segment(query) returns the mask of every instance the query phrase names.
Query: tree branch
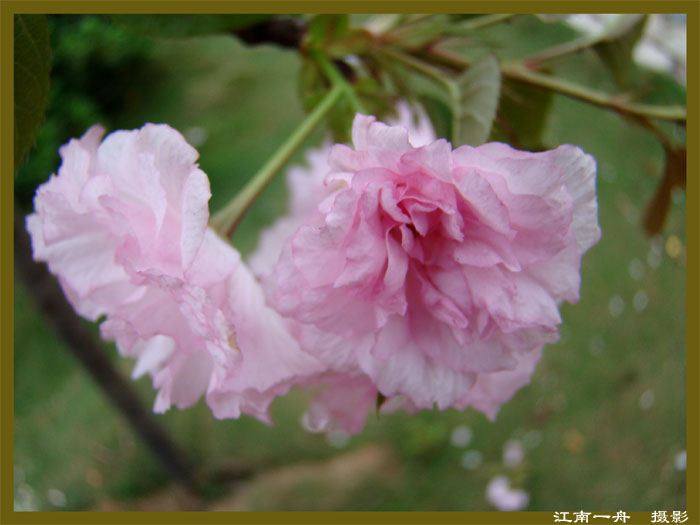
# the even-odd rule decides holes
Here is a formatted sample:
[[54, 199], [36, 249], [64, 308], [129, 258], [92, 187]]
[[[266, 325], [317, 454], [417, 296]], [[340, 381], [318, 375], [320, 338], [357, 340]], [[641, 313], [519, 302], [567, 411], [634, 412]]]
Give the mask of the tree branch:
[[81, 363], [106, 396], [120, 411], [130, 424], [132, 428], [144, 441], [163, 466], [173, 477], [195, 493], [200, 490], [194, 474], [193, 463], [145, 409], [130, 383], [119, 374], [103, 350], [96, 343], [93, 336], [80, 321], [65, 297], [56, 279], [49, 272], [45, 264], [38, 264], [33, 260], [30, 239], [24, 227], [24, 218], [15, 210], [14, 235], [14, 251], [15, 273], [24, 283], [30, 296], [53, 330], [63, 338], [67, 347]]
[[279, 47], [297, 49], [300, 47], [308, 25], [305, 19], [297, 18], [277, 18], [277, 17], [240, 29], [232, 33], [245, 43], [249, 45], [273, 44]]

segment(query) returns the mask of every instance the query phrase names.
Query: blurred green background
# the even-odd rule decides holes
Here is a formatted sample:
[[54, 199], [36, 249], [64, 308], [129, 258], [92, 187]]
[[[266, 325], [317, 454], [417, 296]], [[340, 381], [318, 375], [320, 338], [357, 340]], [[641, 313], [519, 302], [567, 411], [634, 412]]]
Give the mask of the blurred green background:
[[[652, 135], [611, 113], [556, 95], [544, 136], [547, 146], [574, 143], [596, 157], [602, 241], [583, 258], [581, 302], [562, 306], [562, 341], [546, 348], [532, 381], [504, 406], [493, 424], [475, 410], [369, 416], [364, 433], [351, 438], [308, 434], [299, 423], [309, 393], [296, 392], [273, 403], [274, 428], [249, 417], [217, 422], [203, 402], [190, 409], [155, 417], [187, 452], [208, 469], [239, 464], [272, 474], [245, 492], [245, 506], [254, 510], [491, 510], [484, 493], [491, 477], [503, 474], [530, 494], [529, 510], [685, 510], [685, 328], [685, 193], [676, 190], [663, 234], [650, 240], [639, 226], [645, 206], [652, 198], [664, 166], [664, 151]], [[211, 180], [214, 212], [235, 193], [304, 117], [295, 81], [301, 63], [297, 53], [268, 46], [246, 47], [233, 38], [150, 39], [134, 35], [98, 16], [49, 16], [53, 57], [51, 103], [35, 149], [15, 180], [16, 202], [28, 213], [35, 188], [59, 167], [58, 146], [100, 121], [109, 129], [141, 127], [144, 122], [165, 122], [180, 130], [200, 152], [200, 164]], [[15, 438], [14, 478], [16, 510], [149, 508], [181, 508], [183, 503], [157, 462], [40, 317], [19, 282], [15, 286]], [[573, 37], [575, 31], [561, 24], [545, 24], [534, 17], [526, 16], [481, 32], [477, 46], [495, 45], [501, 57], [519, 57]], [[277, 177], [243, 220], [233, 243], [245, 254], [255, 248], [257, 232], [286, 210], [284, 177]], [[583, 53], [557, 64], [556, 74], [602, 89], [615, 89], [595, 55]], [[327, 460], [368, 451], [369, 467], [350, 466], [340, 480], [292, 470], [301, 464], [322, 473]], [[663, 75], [653, 75], [649, 95], [652, 102], [685, 104], [685, 91]], [[519, 465], [510, 468], [502, 461], [505, 444], [518, 440], [525, 454]], [[134, 384], [147, 406], [155, 397], [148, 378]], [[102, 345], [126, 376], [133, 364], [118, 357], [112, 345]], [[222, 484], [215, 493], [226, 501], [230, 487]], [[288, 472], [296, 472], [297, 483], [280, 481]], [[324, 134], [316, 132], [307, 146], [319, 143]]]

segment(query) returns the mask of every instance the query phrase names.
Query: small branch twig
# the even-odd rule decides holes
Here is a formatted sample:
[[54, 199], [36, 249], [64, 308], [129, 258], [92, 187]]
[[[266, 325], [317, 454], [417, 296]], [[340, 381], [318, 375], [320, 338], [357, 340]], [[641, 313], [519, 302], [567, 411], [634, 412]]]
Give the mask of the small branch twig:
[[[274, 176], [286, 163], [323, 118], [334, 105], [346, 92], [346, 88], [340, 84], [336, 84], [297, 127], [290, 137], [272, 154], [260, 169], [236, 195], [231, 201], [210, 218], [209, 225], [224, 238], [232, 238], [238, 223], [255, 200]], [[334, 65], [329, 66], [335, 70]]]

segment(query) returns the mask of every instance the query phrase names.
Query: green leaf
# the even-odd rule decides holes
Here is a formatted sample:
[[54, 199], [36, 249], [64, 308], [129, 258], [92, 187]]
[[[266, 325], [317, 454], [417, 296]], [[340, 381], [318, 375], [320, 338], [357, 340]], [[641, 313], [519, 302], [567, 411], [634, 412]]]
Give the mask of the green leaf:
[[150, 36], [175, 38], [221, 34], [229, 33], [268, 19], [275, 15], [265, 14], [201, 14], [197, 15], [175, 14], [160, 14], [158, 15], [111, 15], [112, 19], [118, 24], [136, 33]]
[[419, 94], [418, 99], [425, 110], [429, 118], [438, 137], [448, 137], [449, 135], [452, 123], [452, 114], [448, 105], [438, 97], [432, 96], [429, 94]]
[[646, 15], [633, 14], [635, 15], [620, 15], [606, 31], [605, 37], [592, 47], [612, 75], [617, 85], [623, 88], [633, 87], [638, 70], [632, 58], [632, 52], [636, 44], [643, 33], [647, 19]]
[[297, 80], [298, 92], [305, 110], [308, 111], [314, 107], [316, 103], [320, 100], [325, 92], [328, 88], [328, 84], [315, 62], [307, 57], [303, 60]]
[[351, 134], [352, 124], [355, 116], [355, 112], [347, 97], [343, 97], [340, 101], [338, 101], [330, 111], [327, 118], [328, 126], [330, 130], [334, 141], [340, 143], [348, 143], [351, 139]]
[[349, 15], [345, 14], [337, 15], [320, 14], [315, 16], [310, 23], [308, 30], [308, 46], [325, 49], [331, 44], [342, 40], [348, 32], [349, 28]]
[[388, 92], [393, 92], [402, 98], [412, 98], [414, 91], [410, 84], [410, 77], [408, 72], [399, 62], [389, 59], [378, 53], [367, 56], [365, 61], [368, 65], [369, 71], [372, 76], [381, 80], [385, 90]]
[[353, 86], [358, 97], [363, 107], [367, 113], [376, 116], [379, 120], [384, 121], [386, 117], [395, 114], [395, 97], [390, 93], [386, 92], [380, 84], [374, 79], [370, 77], [362, 77]]
[[499, 99], [501, 77], [499, 65], [495, 57], [490, 55], [477, 62], [453, 82], [449, 82], [450, 102], [453, 111], [452, 134], [452, 142], [455, 147], [465, 144], [476, 146], [485, 142], [488, 138], [495, 117]]
[[502, 95], [495, 128], [490, 137], [495, 140], [503, 140], [520, 149], [535, 151], [544, 149], [542, 138], [547, 118], [553, 99], [551, 91], [537, 88], [527, 84], [512, 80], [504, 80], [501, 91]]
[[371, 34], [362, 28], [355, 28], [345, 32], [343, 38], [337, 40], [329, 45], [326, 49], [329, 56], [339, 58], [349, 55], [365, 55], [372, 46], [373, 42]]
[[423, 49], [431, 43], [445, 36], [446, 31], [453, 25], [451, 15], [443, 14], [435, 14], [425, 18], [419, 15], [420, 21], [414, 23], [408, 20], [403, 24], [393, 29], [390, 34], [391, 42], [404, 50], [410, 50], [417, 51]]
[[37, 132], [41, 125], [49, 101], [50, 55], [49, 29], [45, 15], [15, 15], [14, 20], [14, 160], [15, 172], [30, 150]]

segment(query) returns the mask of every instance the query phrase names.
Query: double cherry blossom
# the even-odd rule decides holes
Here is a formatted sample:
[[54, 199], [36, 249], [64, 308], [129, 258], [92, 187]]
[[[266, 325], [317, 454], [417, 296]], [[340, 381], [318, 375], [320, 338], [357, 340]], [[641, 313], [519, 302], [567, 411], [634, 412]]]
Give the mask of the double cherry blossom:
[[243, 412], [269, 422], [269, 402], [294, 386], [319, 390], [303, 419], [310, 430], [360, 432], [367, 413], [379, 404], [382, 411], [474, 407], [494, 419], [500, 406], [529, 381], [546, 343], [556, 342], [560, 303], [579, 299], [581, 255], [599, 240], [594, 158], [571, 145], [540, 153], [522, 152], [500, 143], [453, 148], [445, 139], [437, 139], [427, 118], [402, 104], [392, 126], [358, 113], [352, 128], [352, 146], [325, 144], [307, 155], [308, 166], [289, 169], [290, 212], [261, 234], [259, 248], [245, 265], [237, 251], [208, 227], [208, 177], [196, 166], [197, 153], [175, 129], [149, 123], [139, 130], [114, 132], [101, 141], [104, 130], [97, 126], [61, 149], [62, 166], [36, 193], [35, 212], [27, 220], [36, 260], [47, 262], [78, 314], [101, 323], [102, 336], [116, 342], [121, 354], [137, 359], [133, 375], [150, 374], [158, 392], [154, 410], [190, 406], [204, 395], [216, 418], [239, 417]]

